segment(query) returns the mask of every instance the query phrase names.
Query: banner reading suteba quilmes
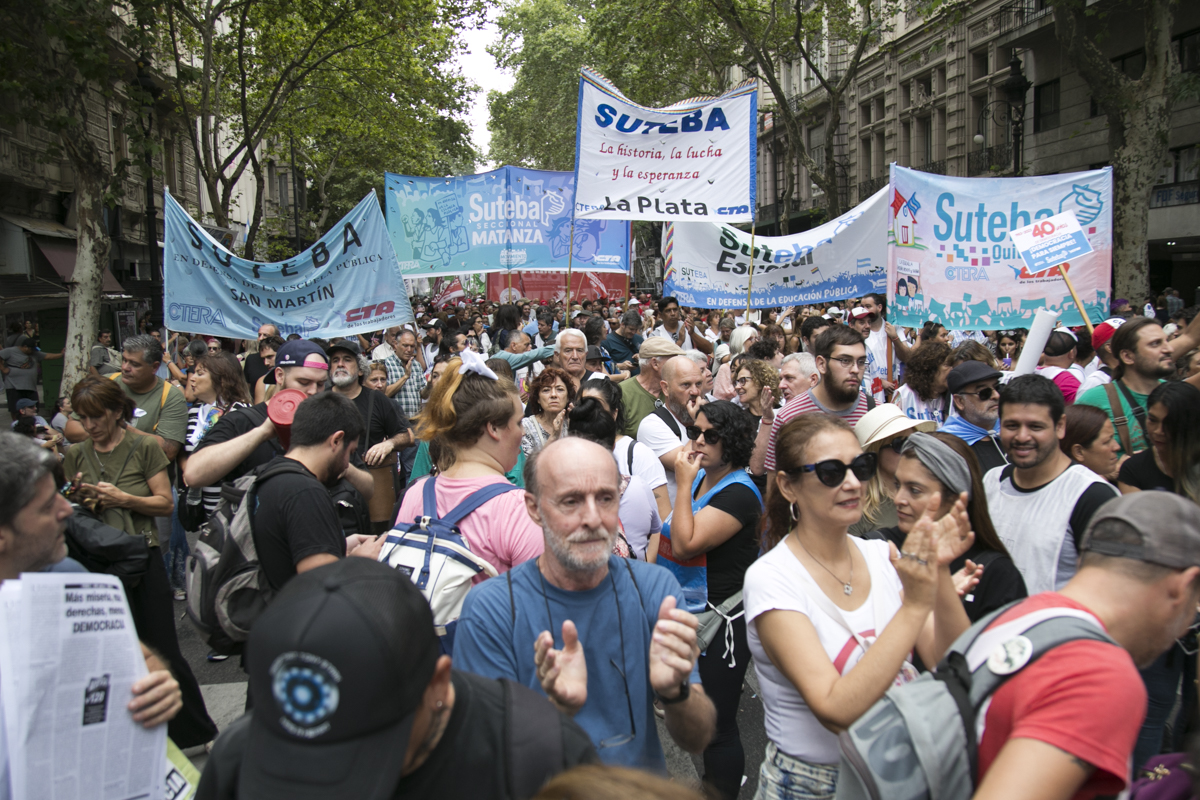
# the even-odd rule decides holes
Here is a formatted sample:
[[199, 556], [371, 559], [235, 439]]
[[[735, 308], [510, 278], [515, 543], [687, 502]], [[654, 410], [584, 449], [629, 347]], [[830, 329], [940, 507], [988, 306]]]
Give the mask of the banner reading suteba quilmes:
[[[664, 294], [674, 296], [684, 305], [706, 308], [745, 308], [749, 289], [750, 307], [759, 308], [824, 303], [884, 291], [887, 250], [884, 232], [887, 222], [887, 192], [886, 188], [836, 219], [802, 233], [779, 237], [754, 236], [730, 226], [707, 223], [671, 223], [666, 226], [663, 241], [664, 271]], [[749, 273], [753, 251], [753, 278]]]
[[[1096, 323], [1108, 317], [1112, 255], [1112, 169], [1023, 178], [957, 178], [927, 173], [892, 165], [888, 217], [888, 278], [889, 318], [898, 325], [917, 327], [932, 319], [952, 329], [1028, 328], [1037, 309], [1045, 308], [1059, 315], [1061, 325], [1082, 325], [1084, 320], [1062, 277], [1067, 273], [1089, 318]], [[1092, 250], [1051, 266], [1030, 268], [1009, 233], [1071, 211]]]
[[577, 118], [575, 218], [695, 222], [739, 222], [752, 220], [755, 200], [757, 84], [750, 80], [715, 98], [695, 98], [660, 108], [648, 108], [631, 102], [603, 76], [585, 66], [581, 75]]
[[566, 270], [569, 263], [576, 269], [610, 272], [628, 271], [629, 222], [618, 220], [576, 220], [572, 230], [572, 211], [575, 195], [574, 173], [542, 171], [505, 166], [491, 172], [445, 178], [418, 177], [384, 173], [388, 230], [403, 273], [407, 278], [488, 273], [515, 270]]
[[276, 325], [282, 335], [329, 338], [414, 322], [414, 317], [376, 197], [372, 192], [309, 249], [286, 261], [262, 264], [237, 257], [210, 237], [164, 189], [164, 309], [169, 329], [232, 338], [256, 338], [259, 327], [268, 323]]

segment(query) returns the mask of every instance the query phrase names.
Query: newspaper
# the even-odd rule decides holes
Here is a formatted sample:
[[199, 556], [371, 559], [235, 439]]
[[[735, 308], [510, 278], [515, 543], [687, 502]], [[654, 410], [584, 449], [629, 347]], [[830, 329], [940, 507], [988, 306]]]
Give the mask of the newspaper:
[[147, 730], [134, 720], [127, 708], [133, 683], [147, 674], [122, 584], [112, 576], [84, 573], [28, 573], [0, 585], [0, 685], [14, 797], [56, 800], [162, 800], [165, 786], [166, 725]]

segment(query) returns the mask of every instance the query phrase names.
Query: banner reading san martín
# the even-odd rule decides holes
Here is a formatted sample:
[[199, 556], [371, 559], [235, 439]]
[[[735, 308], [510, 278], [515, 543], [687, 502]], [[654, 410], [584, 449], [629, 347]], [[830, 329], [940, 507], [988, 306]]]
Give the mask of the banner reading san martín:
[[567, 270], [569, 252], [574, 269], [623, 273], [628, 271], [629, 222], [617, 220], [576, 220], [572, 238], [571, 211], [574, 200], [575, 175], [571, 173], [532, 170], [506, 166], [490, 172], [447, 178], [430, 178], [384, 173], [388, 230], [405, 278], [528, 270]]
[[[1046, 176], [1014, 178], [970, 178], [946, 177], [892, 165], [888, 218], [888, 281], [889, 319], [897, 325], [919, 327], [927, 320], [935, 320], [952, 329], [996, 329], [1028, 327], [1036, 310], [1043, 307], [1059, 315], [1061, 325], [1080, 325], [1084, 322], [1061, 275], [1067, 272], [1091, 321], [1097, 324], [1109, 315], [1112, 245], [1112, 168]], [[1072, 210], [1093, 251], [1059, 265], [1031, 272], [1010, 237], [1011, 231]]]
[[755, 201], [757, 82], [747, 81], [716, 98], [694, 98], [660, 108], [649, 108], [633, 103], [600, 74], [584, 66], [581, 73], [577, 120], [576, 161], [577, 190], [575, 219], [616, 219], [693, 222], [750, 222]]
[[212, 239], [164, 189], [164, 309], [170, 329], [216, 336], [254, 339], [261, 324], [274, 323], [284, 337], [294, 332], [305, 338], [329, 338], [414, 322], [414, 317], [376, 197], [372, 191], [356, 207], [308, 250], [284, 262], [260, 263], [239, 258]]
[[[808, 231], [783, 237], [754, 237], [754, 270], [750, 306], [756, 308], [824, 303], [884, 290], [886, 263], [887, 192], [885, 188], [838, 218]], [[667, 223], [663, 239], [664, 273], [664, 295], [673, 295], [684, 305], [705, 308], [745, 308], [752, 236], [731, 226], [708, 223]]]

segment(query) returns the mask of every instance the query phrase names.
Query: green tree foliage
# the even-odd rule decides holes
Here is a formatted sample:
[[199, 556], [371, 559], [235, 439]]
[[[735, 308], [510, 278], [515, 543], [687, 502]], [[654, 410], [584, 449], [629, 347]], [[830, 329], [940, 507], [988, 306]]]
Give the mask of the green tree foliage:
[[[303, 151], [314, 155], [319, 141], [362, 144], [364, 132], [376, 138], [367, 153], [387, 158], [373, 167], [391, 168], [397, 141], [410, 153], [446, 145], [445, 133], [457, 130], [446, 121], [462, 109], [467, 86], [450, 65], [461, 28], [475, 23], [483, 8], [480, 0], [169, 0], [171, 56], [176, 66], [174, 84], [176, 98], [186, 117], [200, 120], [194, 135], [202, 180], [218, 225], [228, 225], [237, 182], [248, 170], [262, 188], [262, 144], [294, 137]], [[336, 166], [344, 151], [325, 157]], [[331, 129], [345, 128], [345, 137], [330, 136]], [[451, 142], [450, 152], [462, 152], [463, 144]], [[252, 255], [254, 240], [248, 237], [248, 255]], [[370, 133], [370, 125], [390, 130]]]
[[737, 42], [699, 0], [659, 3], [648, 0], [602, 0], [593, 4], [568, 0], [524, 0], [507, 7], [497, 22], [502, 38], [489, 50], [501, 68], [515, 72], [515, 84], [509, 92], [492, 92], [488, 97], [492, 138], [490, 157], [493, 161], [542, 169], [573, 170], [580, 67], [587, 65], [603, 73], [635, 102], [656, 106], [693, 96], [716, 94], [728, 88], [729, 67], [736, 55]]
[[[74, 174], [78, 240], [75, 269], [67, 286], [70, 307], [62, 386], [69, 387], [86, 375], [87, 359], [99, 322], [103, 270], [109, 259], [110, 240], [104, 221], [104, 208], [114, 206], [133, 157], [141, 161], [152, 146], [138, 123], [139, 112], [154, 101], [138, 82], [137, 54], [147, 53], [152, 45], [155, 4], [147, 0], [108, 1], [100, 0], [3, 0], [0, 4], [0, 23], [5, 33], [0, 39], [0, 112], [8, 123], [21, 122], [54, 135], [43, 160], [56, 161], [66, 156]], [[106, 141], [112, 112], [129, 114], [124, 132], [130, 152], [111, 155]]]

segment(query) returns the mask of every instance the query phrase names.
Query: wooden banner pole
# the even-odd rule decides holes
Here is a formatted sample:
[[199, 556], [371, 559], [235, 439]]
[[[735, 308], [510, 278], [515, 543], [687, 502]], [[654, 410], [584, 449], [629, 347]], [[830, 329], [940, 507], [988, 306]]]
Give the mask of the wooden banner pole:
[[1087, 329], [1090, 337], [1093, 331], [1093, 325], [1090, 320], [1083, 305], [1080, 300], [1066, 270], [1067, 264], [1060, 265], [1060, 273], [1074, 301]]

